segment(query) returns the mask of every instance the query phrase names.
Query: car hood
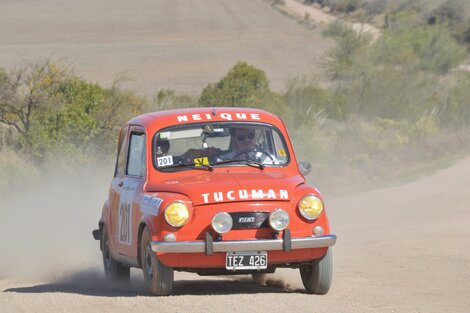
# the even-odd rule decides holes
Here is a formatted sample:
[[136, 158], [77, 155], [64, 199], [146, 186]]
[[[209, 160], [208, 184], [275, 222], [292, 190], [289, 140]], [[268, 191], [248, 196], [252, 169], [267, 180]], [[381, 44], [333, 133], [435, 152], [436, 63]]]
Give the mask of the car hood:
[[213, 172], [202, 172], [197, 174], [185, 176], [163, 181], [156, 183], [148, 182], [146, 188], [148, 191], [159, 192], [170, 192], [183, 194], [189, 197], [195, 206], [199, 205], [243, 201], [289, 201], [293, 194], [293, 190], [299, 185], [305, 182], [304, 178], [300, 175], [295, 175], [276, 172], [259, 172], [239, 173], [225, 172], [221, 173]]

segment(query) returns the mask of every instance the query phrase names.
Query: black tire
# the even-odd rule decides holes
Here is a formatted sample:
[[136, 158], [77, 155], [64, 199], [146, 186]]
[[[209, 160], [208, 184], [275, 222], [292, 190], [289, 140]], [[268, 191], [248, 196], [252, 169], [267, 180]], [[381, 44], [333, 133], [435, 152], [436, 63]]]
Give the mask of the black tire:
[[130, 267], [121, 264], [112, 259], [109, 250], [109, 239], [107, 233], [106, 227], [103, 227], [102, 232], [101, 243], [101, 247], [103, 259], [103, 264], [106, 278], [110, 281], [115, 282], [128, 282], [130, 278]]
[[145, 228], [142, 234], [140, 251], [142, 268], [145, 282], [151, 293], [156, 296], [166, 296], [172, 293], [174, 278], [174, 272], [173, 268], [167, 267], [160, 262], [155, 252], [152, 251], [150, 243], [151, 243], [151, 236], [148, 228]]
[[300, 273], [302, 280], [304, 286], [307, 293], [314, 294], [323, 295], [327, 294], [330, 288], [332, 281], [333, 268], [332, 255], [332, 250], [333, 249], [329, 248], [326, 254], [323, 258], [314, 260], [308, 263], [303, 264], [300, 268]]

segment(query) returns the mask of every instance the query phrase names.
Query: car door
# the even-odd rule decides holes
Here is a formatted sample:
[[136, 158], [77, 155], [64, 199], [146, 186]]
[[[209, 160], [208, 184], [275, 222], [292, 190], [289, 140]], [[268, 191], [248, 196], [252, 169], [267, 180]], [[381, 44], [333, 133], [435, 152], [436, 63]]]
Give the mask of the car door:
[[118, 221], [119, 209], [121, 201], [121, 192], [123, 184], [125, 167], [126, 163], [128, 146], [128, 140], [129, 126], [126, 126], [121, 130], [118, 143], [118, 153], [116, 162], [115, 169], [114, 177], [111, 183], [109, 197], [110, 213], [108, 225], [107, 225], [110, 238], [110, 248], [114, 253], [116, 249], [117, 235], [119, 229], [118, 226]]
[[120, 188], [119, 205], [116, 216], [117, 230], [117, 253], [128, 256], [136, 256], [137, 238], [138, 225], [140, 205], [139, 204], [140, 196], [146, 177], [146, 138], [144, 129], [137, 126], [131, 126], [129, 130], [127, 156], [122, 181]]

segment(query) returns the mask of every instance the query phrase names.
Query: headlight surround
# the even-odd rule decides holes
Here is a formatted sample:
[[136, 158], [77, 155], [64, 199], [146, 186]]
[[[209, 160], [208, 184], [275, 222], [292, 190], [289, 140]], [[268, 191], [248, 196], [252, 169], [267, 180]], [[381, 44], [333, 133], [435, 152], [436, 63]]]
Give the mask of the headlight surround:
[[315, 220], [320, 216], [323, 211], [323, 203], [321, 199], [316, 196], [312, 194], [303, 197], [299, 202], [298, 206], [300, 214], [306, 219], [309, 220]]
[[269, 223], [272, 228], [277, 231], [281, 231], [285, 229], [288, 225], [290, 220], [287, 212], [279, 208], [277, 208], [270, 213], [269, 218]]
[[168, 224], [174, 227], [181, 227], [188, 221], [189, 217], [189, 211], [187, 207], [183, 202], [179, 201], [174, 201], [167, 205], [164, 212], [165, 219]]
[[227, 232], [230, 231], [233, 225], [233, 220], [231, 216], [228, 213], [224, 212], [220, 212], [216, 214], [215, 214], [211, 222], [212, 227], [217, 233], [222, 234]]

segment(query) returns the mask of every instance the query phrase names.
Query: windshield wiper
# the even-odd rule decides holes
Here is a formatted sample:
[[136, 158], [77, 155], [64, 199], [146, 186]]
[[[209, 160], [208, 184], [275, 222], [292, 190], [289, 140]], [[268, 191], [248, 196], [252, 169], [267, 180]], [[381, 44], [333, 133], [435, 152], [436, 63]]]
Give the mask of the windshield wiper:
[[204, 170], [206, 169], [210, 171], [213, 171], [213, 169], [212, 165], [196, 163], [194, 162], [189, 162], [187, 163], [183, 163], [175, 164], [168, 166], [162, 167], [163, 169], [172, 168], [188, 167], [192, 167], [195, 169], [199, 169]]
[[228, 160], [220, 161], [210, 164], [212, 165], [216, 165], [234, 163], [239, 163], [250, 166], [258, 168], [262, 170], [265, 168], [265, 165], [259, 162], [254, 160], [236, 159], [231, 159], [233, 160]]
[[252, 160], [247, 160], [245, 164], [249, 166], [256, 167], [262, 170], [265, 168], [265, 165], [258, 161]]

